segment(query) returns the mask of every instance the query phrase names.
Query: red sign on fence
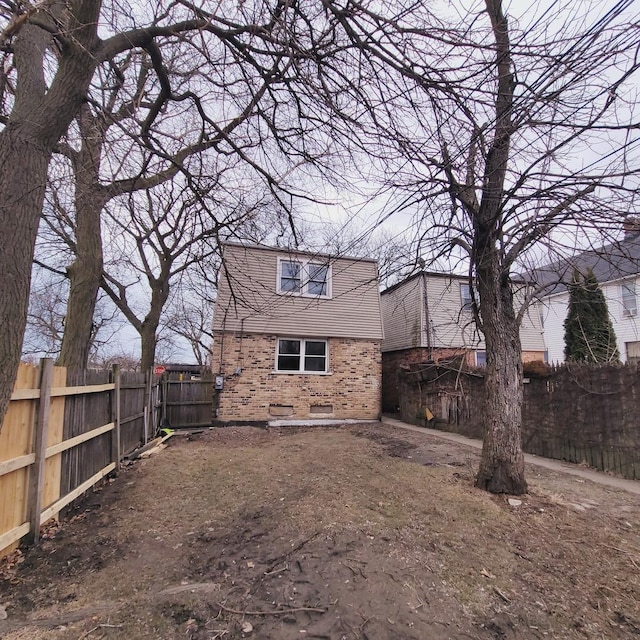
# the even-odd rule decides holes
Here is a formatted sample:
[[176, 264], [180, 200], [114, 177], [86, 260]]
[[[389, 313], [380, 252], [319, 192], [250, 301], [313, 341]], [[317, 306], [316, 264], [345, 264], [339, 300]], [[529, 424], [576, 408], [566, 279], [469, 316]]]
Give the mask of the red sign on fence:
[[166, 372], [166, 367], [162, 365], [156, 365], [154, 369], [154, 374], [157, 375], [161, 375]]

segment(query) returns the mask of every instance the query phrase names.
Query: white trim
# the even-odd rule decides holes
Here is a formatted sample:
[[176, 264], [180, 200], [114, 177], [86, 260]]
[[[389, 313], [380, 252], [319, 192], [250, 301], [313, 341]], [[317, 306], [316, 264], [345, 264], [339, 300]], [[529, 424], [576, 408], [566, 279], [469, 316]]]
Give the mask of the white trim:
[[[332, 265], [328, 262], [323, 262], [316, 259], [307, 258], [303, 258], [296, 256], [279, 256], [277, 262], [276, 285], [276, 293], [287, 296], [320, 299], [332, 299]], [[282, 263], [298, 263], [301, 267], [301, 291], [291, 291], [281, 289], [282, 267]], [[326, 268], [327, 269], [326, 282], [325, 280], [327, 293], [323, 295], [310, 293], [308, 292], [309, 280], [309, 265]]]
[[[274, 368], [274, 373], [280, 374], [313, 375], [331, 375], [329, 359], [329, 340], [325, 338], [304, 337], [294, 336], [278, 336], [276, 343], [275, 361]], [[313, 371], [300, 368], [297, 370], [280, 370], [278, 367], [279, 356], [295, 355], [297, 354], [280, 354], [279, 350], [280, 342], [284, 340], [295, 341], [300, 342], [299, 362], [300, 367], [304, 367], [304, 360], [306, 356], [306, 342], [321, 342], [325, 344], [325, 352], [324, 356], [325, 366], [325, 370], [321, 371]], [[322, 356], [309, 356], [319, 358]]]
[[326, 376], [330, 376], [334, 375], [334, 371], [327, 371], [323, 372], [317, 371], [316, 372], [312, 371], [293, 371], [277, 370], [275, 369], [271, 371], [272, 374], [281, 375], [303, 375]]

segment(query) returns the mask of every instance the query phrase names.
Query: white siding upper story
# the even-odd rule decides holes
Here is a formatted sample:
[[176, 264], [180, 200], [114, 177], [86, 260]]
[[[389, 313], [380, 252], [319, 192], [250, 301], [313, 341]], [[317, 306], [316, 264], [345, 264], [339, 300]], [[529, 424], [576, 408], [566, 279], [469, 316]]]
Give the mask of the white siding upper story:
[[[468, 279], [460, 276], [441, 274], [418, 273], [383, 292], [381, 296], [385, 335], [382, 345], [383, 352], [418, 347], [446, 348], [484, 350], [484, 336], [477, 330], [471, 309], [464, 306], [469, 299]], [[527, 309], [520, 332], [523, 351], [545, 351], [539, 314], [534, 309]]]
[[368, 259], [338, 258], [323, 254], [314, 254], [253, 245], [226, 244], [223, 249], [223, 267], [220, 271], [213, 325], [213, 330], [276, 335], [378, 339], [383, 337], [382, 321], [376, 262]]
[[[620, 358], [624, 363], [630, 358], [635, 359], [639, 356], [640, 342], [640, 304], [637, 299], [640, 294], [640, 279], [637, 276], [599, 284], [606, 300], [611, 320], [615, 331]], [[548, 353], [548, 361], [552, 363], [559, 363], [564, 361], [564, 323], [568, 311], [569, 295], [566, 290], [560, 293], [543, 298], [537, 305], [543, 324], [545, 342]]]

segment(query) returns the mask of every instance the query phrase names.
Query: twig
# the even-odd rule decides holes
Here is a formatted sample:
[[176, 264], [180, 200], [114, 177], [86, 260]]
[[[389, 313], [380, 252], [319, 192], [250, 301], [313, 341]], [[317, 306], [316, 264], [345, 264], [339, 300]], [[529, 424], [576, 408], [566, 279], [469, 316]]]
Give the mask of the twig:
[[311, 612], [326, 613], [326, 609], [322, 608], [306, 607], [301, 607], [268, 611], [258, 611], [238, 610], [227, 607], [221, 603], [216, 603], [216, 605], [226, 612], [239, 615], [253, 615], [257, 616], [264, 615], [279, 615], [289, 613], [306, 611], [307, 612]]
[[103, 623], [97, 625], [91, 629], [87, 631], [80, 636], [79, 636], [78, 640], [83, 640], [93, 633], [95, 631], [101, 628], [122, 628], [124, 625], [116, 625]]
[[276, 568], [263, 574], [265, 576], [269, 576], [278, 573], [280, 573], [289, 569], [288, 563], [285, 563], [283, 567], [279, 568]]
[[511, 602], [510, 598], [505, 594], [497, 587], [493, 585], [493, 589], [495, 592], [505, 603], [510, 604]]

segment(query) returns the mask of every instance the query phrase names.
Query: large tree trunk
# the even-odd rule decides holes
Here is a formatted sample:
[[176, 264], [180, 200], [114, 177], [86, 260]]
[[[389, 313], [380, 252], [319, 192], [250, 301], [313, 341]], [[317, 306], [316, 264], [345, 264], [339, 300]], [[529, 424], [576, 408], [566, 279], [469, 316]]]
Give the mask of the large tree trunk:
[[485, 401], [483, 417], [484, 434], [482, 455], [479, 471], [476, 478], [476, 486], [494, 493], [522, 494], [527, 492], [521, 438], [522, 405], [523, 399], [521, 352], [518, 323], [514, 310], [512, 294], [508, 277], [502, 274], [496, 260], [478, 270], [478, 284], [487, 356], [487, 364], [485, 374]]
[[77, 2], [71, 5], [75, 15], [70, 16], [69, 25], [73, 38], [63, 47], [54, 79], [47, 88], [43, 67], [45, 52], [50, 43], [50, 35], [41, 28], [25, 24], [12, 42], [17, 73], [16, 95], [13, 110], [4, 129], [0, 134], [0, 227], [3, 231], [3, 249], [0, 253], [0, 324], [0, 426], [7, 409], [20, 359], [30, 290], [30, 275], [38, 225], [42, 210], [48, 166], [54, 146], [66, 130], [86, 95], [87, 88], [97, 63], [91, 53], [96, 43], [96, 28], [101, 2]]
[[38, 227], [44, 196], [48, 165], [52, 151], [41, 147], [24, 126], [18, 127], [8, 126], [0, 135], [0, 228], [2, 232], [2, 250], [0, 256], [0, 367], [0, 427], [10, 399], [20, 359], [29, 301], [31, 268]]
[[61, 350], [57, 364], [73, 369], [83, 369], [87, 367], [90, 349], [94, 335], [93, 326], [97, 296], [100, 286], [103, 268], [103, 252], [101, 236], [101, 213], [107, 199], [99, 181], [99, 173], [103, 140], [103, 133], [98, 119], [93, 117], [88, 106], [83, 104], [78, 121], [82, 139], [81, 149], [71, 154], [75, 180], [75, 259], [67, 270], [70, 285]]
[[152, 289], [151, 302], [150, 308], [142, 323], [140, 331], [142, 352], [141, 355], [141, 370], [146, 371], [153, 367], [155, 363], [155, 354], [157, 343], [157, 336], [161, 315], [169, 295], [170, 262], [165, 261], [161, 270], [160, 277], [151, 282]]

